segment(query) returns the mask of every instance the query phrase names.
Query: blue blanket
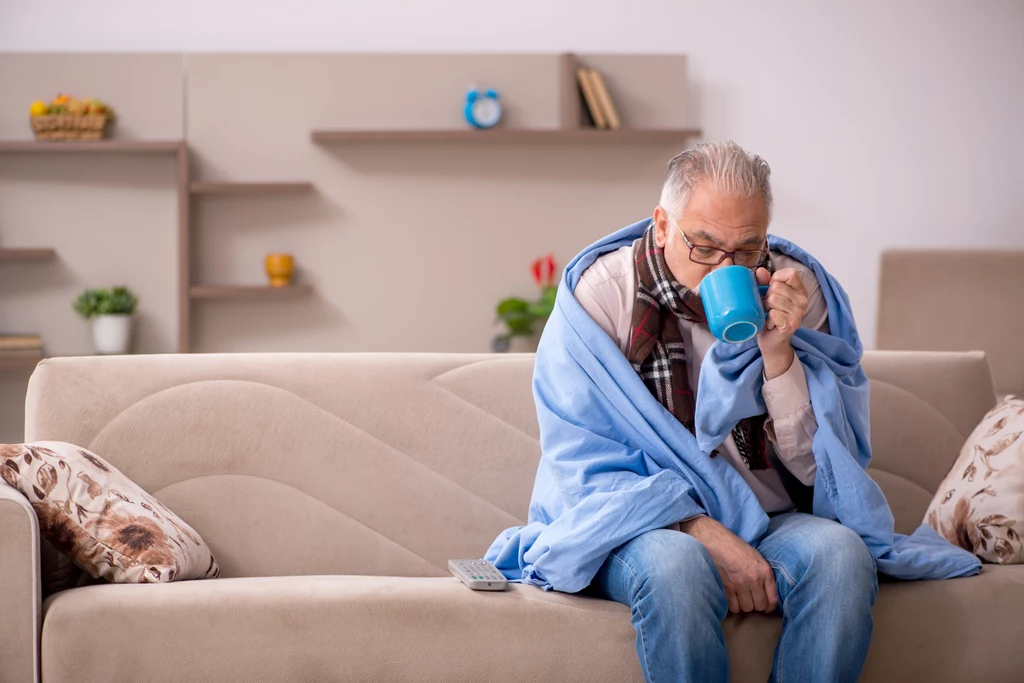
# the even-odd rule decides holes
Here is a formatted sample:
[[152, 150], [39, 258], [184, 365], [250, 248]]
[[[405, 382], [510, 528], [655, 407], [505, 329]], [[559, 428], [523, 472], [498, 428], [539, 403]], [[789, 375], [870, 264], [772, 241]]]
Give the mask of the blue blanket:
[[[560, 282], [555, 309], [545, 327], [537, 353], [533, 386], [540, 428], [542, 452], [526, 526], [507, 528], [485, 554], [508, 579], [570, 593], [585, 589], [612, 550], [643, 533], [702, 514], [710, 515], [750, 544], [766, 533], [769, 519], [739, 473], [722, 458], [708, 457], [742, 418], [765, 413], [761, 391], [763, 364], [755, 339], [738, 345], [715, 342], [703, 361], [696, 404], [695, 437], [654, 398], [615, 343], [581, 308], [572, 293], [581, 275], [600, 255], [630, 244], [651, 224], [649, 218], [612, 234], [584, 250], [567, 267]], [[971, 575], [981, 570], [977, 557], [947, 542], [925, 524], [909, 536], [895, 534], [892, 514], [879, 487], [863, 472], [870, 459], [868, 383], [860, 364], [862, 348], [846, 293], [814, 258], [788, 241], [770, 236], [770, 247], [798, 260], [814, 270], [827, 303], [830, 335], [801, 327], [791, 340], [799, 360], [803, 363], [818, 428], [812, 443], [817, 466], [813, 504], [813, 514], [838, 521], [857, 532], [875, 557], [879, 572], [901, 579], [937, 579]]]

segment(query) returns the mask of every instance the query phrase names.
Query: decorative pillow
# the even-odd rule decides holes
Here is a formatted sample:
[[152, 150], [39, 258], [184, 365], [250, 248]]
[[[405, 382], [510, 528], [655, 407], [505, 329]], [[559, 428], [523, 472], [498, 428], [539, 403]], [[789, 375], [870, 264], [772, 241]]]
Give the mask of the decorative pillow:
[[68, 443], [43, 441], [16, 445], [0, 445], [0, 474], [5, 481], [25, 495], [37, 513], [42, 535], [56, 548], [92, 577], [119, 583], [146, 583], [218, 577], [219, 568], [210, 550], [197, 533], [162, 504], [131, 481], [115, 468], [91, 452]]
[[1024, 531], [1024, 399], [1011, 396], [1003, 400], [985, 416], [966, 442], [957, 460], [941, 485], [926, 514], [926, 522], [950, 542], [974, 553], [984, 561], [1001, 564], [1024, 564], [1024, 551], [1021, 538]]

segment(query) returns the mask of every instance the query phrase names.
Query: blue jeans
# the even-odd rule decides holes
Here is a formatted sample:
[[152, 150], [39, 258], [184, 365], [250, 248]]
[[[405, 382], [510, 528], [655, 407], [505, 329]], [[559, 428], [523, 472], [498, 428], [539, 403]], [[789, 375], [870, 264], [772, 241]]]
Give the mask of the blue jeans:
[[[798, 512], [773, 517], [768, 532], [755, 546], [774, 571], [784, 628], [775, 652], [770, 681], [796, 683], [810, 682], [851, 683], [858, 679], [866, 657], [873, 627], [871, 610], [879, 587], [873, 558], [857, 533], [834, 522]], [[629, 605], [636, 634], [636, 648], [647, 683], [660, 683], [729, 681], [729, 671], [722, 622], [728, 611], [727, 599], [716, 567], [704, 546], [690, 535], [661, 528], [641, 535], [613, 551], [601, 568], [586, 593]]]

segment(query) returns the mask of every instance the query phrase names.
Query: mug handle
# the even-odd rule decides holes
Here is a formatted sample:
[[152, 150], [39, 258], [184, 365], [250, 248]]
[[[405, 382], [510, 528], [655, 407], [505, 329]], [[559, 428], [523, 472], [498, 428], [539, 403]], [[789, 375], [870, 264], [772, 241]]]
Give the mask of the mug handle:
[[[769, 288], [769, 285], [758, 285], [758, 290], [761, 297], [765, 296]], [[769, 313], [768, 309], [765, 312], [765, 319], [767, 320]]]

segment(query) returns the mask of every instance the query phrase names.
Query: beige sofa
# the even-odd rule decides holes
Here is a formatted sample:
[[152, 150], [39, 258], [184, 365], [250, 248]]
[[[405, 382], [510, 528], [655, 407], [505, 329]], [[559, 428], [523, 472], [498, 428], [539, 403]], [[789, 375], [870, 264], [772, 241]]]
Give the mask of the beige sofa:
[[1024, 290], [1024, 249], [981, 250], [943, 249], [909, 250], [901, 249], [885, 251], [881, 257], [878, 307], [877, 348], [893, 350], [984, 351], [993, 370], [996, 388], [1000, 394], [1010, 393], [1024, 395], [1024, 304], [1020, 301]]
[[[68, 440], [92, 448], [199, 529], [222, 563], [222, 579], [157, 585], [97, 585], [61, 591], [40, 604], [36, 519], [16, 493], [0, 492], [0, 683], [30, 682], [38, 660], [43, 683], [362, 681], [641, 681], [628, 609], [614, 603], [515, 585], [507, 593], [471, 593], [445, 571], [449, 557], [480, 557], [498, 531], [525, 519], [540, 449], [531, 391], [532, 355], [283, 355], [163, 356], [48, 360], [36, 369], [28, 390], [26, 439]], [[1024, 567], [986, 567], [980, 577], [943, 582], [883, 583], [875, 612], [876, 630], [864, 677], [868, 681], [1022, 681], [1018, 616], [1024, 613]], [[992, 378], [981, 354], [877, 352], [864, 360], [872, 384], [873, 474], [888, 494], [900, 531], [912, 531], [963, 441], [994, 400]], [[734, 681], [766, 681], [782, 620], [773, 616], [749, 615], [725, 620]]]

